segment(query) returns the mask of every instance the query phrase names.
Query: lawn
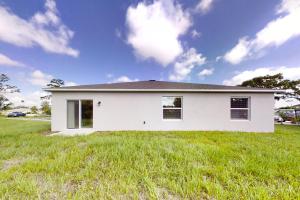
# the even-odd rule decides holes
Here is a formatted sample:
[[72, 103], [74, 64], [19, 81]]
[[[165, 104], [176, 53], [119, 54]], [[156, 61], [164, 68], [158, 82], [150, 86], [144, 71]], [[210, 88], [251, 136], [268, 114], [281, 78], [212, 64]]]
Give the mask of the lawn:
[[0, 199], [66, 199], [70, 198], [81, 199], [300, 199], [300, 127], [277, 125], [275, 134], [220, 132], [109, 132], [97, 133], [87, 136], [75, 137], [46, 136], [42, 133], [49, 130], [50, 124], [45, 122], [0, 119]]

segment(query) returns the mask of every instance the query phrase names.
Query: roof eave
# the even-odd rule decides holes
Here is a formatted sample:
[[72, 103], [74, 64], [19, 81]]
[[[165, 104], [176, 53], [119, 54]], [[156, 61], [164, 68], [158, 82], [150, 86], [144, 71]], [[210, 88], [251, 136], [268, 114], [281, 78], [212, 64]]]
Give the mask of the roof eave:
[[230, 92], [237, 93], [235, 92], [248, 93], [285, 93], [285, 90], [263, 89], [265, 90], [247, 89], [246, 90], [240, 89], [79, 89], [73, 88], [75, 89], [69, 88], [43, 88], [44, 91], [51, 92], [221, 92], [219, 93], [226, 92]]

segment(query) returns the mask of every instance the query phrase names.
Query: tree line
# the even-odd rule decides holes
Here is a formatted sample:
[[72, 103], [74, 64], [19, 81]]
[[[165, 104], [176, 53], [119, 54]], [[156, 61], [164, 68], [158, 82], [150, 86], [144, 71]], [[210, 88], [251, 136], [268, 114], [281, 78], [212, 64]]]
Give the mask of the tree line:
[[[9, 83], [10, 79], [6, 74], [1, 73], [0, 76], [0, 111], [6, 110], [10, 108], [13, 105], [7, 97], [7, 94], [10, 93], [16, 93], [21, 92], [19, 88], [16, 86]], [[41, 110], [43, 114], [51, 115], [51, 108], [49, 103], [50, 102], [46, 101], [51, 99], [51, 95], [41, 96]], [[64, 81], [60, 79], [52, 79], [47, 85], [47, 87], [60, 87], [64, 85]], [[37, 106], [32, 106], [31, 109], [31, 113], [35, 114], [38, 113], [38, 109]]]
[[[248, 80], [237, 86], [249, 87], [262, 88], [275, 89], [286, 90], [286, 92], [281, 94], [275, 94], [275, 100], [290, 98], [300, 100], [300, 79], [294, 80], [284, 79], [282, 72], [277, 74], [273, 75], [259, 76], [249, 80]], [[17, 86], [9, 84], [9, 77], [5, 74], [0, 74], [0, 111], [3, 110], [8, 109], [12, 104], [6, 96], [7, 93], [11, 93], [20, 92]], [[46, 100], [51, 100], [51, 94], [41, 97], [41, 109], [43, 113], [47, 114], [51, 114], [51, 108], [49, 102]], [[64, 81], [60, 79], [52, 79], [47, 85], [47, 87], [55, 88], [59, 87], [64, 86]], [[38, 112], [37, 106], [33, 106], [30, 110], [34, 113]]]

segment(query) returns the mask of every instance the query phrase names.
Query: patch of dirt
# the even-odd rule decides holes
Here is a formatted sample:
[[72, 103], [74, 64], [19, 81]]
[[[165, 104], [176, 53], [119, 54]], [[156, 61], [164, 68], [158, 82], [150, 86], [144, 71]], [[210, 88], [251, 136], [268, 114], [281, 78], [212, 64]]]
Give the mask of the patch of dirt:
[[69, 181], [63, 184], [61, 190], [62, 188], [62, 193], [65, 195], [70, 194], [74, 195], [79, 187], [82, 185], [82, 182], [78, 181], [80, 182], [72, 180], [70, 181]]
[[21, 164], [25, 162], [27, 160], [23, 158], [19, 158], [21, 159], [17, 159], [5, 160], [2, 164], [2, 170], [5, 171], [10, 169], [11, 168]]
[[87, 146], [87, 142], [80, 142], [76, 145], [79, 147], [86, 147]]
[[203, 192], [201, 194], [201, 199], [206, 200], [217, 200], [215, 198], [210, 196], [207, 194]]
[[177, 200], [181, 199], [180, 196], [173, 194], [165, 188], [158, 188], [157, 187], [156, 192], [158, 196], [158, 199], [167, 200]]
[[54, 187], [53, 183], [52, 183], [45, 179], [43, 175], [38, 174], [35, 178], [36, 184], [38, 188], [40, 198], [45, 199], [58, 199], [58, 195], [55, 191], [54, 193]]
[[58, 131], [52, 131], [48, 130], [43, 132], [40, 134], [47, 136], [51, 135], [55, 133], [58, 133]]
[[147, 200], [147, 199], [146, 195], [144, 191], [140, 191], [142, 192], [139, 192], [138, 199], [141, 200]]

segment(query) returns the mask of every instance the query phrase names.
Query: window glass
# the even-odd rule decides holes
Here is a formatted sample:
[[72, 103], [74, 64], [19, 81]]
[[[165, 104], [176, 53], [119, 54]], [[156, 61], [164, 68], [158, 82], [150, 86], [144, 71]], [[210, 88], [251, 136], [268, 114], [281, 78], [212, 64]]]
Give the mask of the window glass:
[[92, 128], [93, 126], [93, 101], [91, 100], [82, 100], [81, 103], [81, 127], [84, 128]]
[[231, 110], [231, 119], [248, 119], [248, 110], [236, 109], [235, 110]]
[[70, 129], [75, 129], [79, 128], [79, 101], [77, 100], [68, 100], [67, 103], [67, 128]]
[[162, 102], [163, 108], [181, 108], [182, 104], [181, 106], [181, 97], [162, 97]]
[[182, 97], [170, 96], [164, 96], [166, 97], [162, 97], [163, 116], [163, 119], [182, 119]]
[[249, 118], [250, 109], [249, 108], [249, 98], [241, 97], [235, 97], [231, 98], [231, 119], [235, 119], [248, 120]]
[[248, 98], [231, 98], [231, 108], [248, 108]]
[[181, 109], [163, 109], [163, 118], [166, 119], [181, 119]]

